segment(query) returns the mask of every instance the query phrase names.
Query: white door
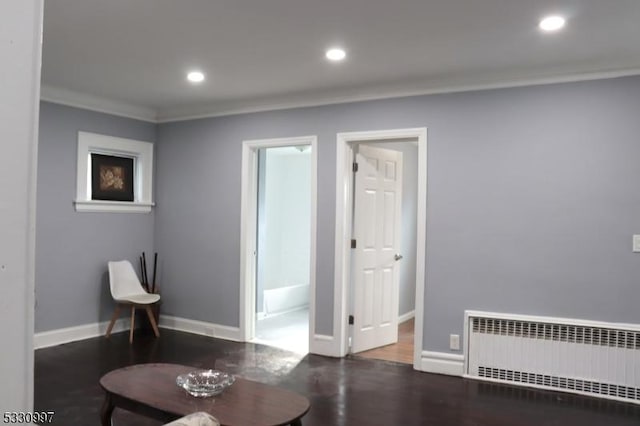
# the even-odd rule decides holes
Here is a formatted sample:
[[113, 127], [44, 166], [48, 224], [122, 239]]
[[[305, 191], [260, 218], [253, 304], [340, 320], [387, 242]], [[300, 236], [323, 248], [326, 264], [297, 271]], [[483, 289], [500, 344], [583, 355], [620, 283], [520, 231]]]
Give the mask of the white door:
[[353, 259], [352, 278], [353, 312], [354, 320], [352, 332], [352, 352], [358, 352], [385, 345], [396, 343], [398, 339], [398, 316], [400, 241], [402, 174], [402, 152], [361, 145], [357, 148], [356, 159], [358, 166], [355, 178], [353, 237], [356, 241], [356, 248], [352, 251]]

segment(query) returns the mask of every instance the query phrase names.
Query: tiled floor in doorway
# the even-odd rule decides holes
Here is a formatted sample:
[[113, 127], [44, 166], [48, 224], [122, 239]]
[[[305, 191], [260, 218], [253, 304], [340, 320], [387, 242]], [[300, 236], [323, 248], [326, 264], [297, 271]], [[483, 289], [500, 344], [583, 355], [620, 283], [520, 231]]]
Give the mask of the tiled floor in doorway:
[[309, 353], [309, 313], [308, 309], [301, 309], [265, 318], [256, 322], [256, 332], [254, 342], [276, 347], [294, 352], [303, 355]]

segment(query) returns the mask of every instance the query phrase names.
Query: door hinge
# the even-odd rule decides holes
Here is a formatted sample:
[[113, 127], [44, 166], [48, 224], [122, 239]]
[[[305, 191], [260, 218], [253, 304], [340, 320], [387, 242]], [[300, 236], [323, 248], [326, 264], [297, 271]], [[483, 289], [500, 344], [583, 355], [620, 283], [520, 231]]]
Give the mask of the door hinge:
[[357, 172], [358, 170], [358, 164], [357, 162], [353, 162], [352, 166], [352, 170], [353, 172]]
[[351, 239], [351, 249], [355, 249], [356, 247], [356, 239]]
[[349, 325], [353, 325], [354, 323], [354, 317], [353, 315], [349, 315], [348, 319], [348, 323]]

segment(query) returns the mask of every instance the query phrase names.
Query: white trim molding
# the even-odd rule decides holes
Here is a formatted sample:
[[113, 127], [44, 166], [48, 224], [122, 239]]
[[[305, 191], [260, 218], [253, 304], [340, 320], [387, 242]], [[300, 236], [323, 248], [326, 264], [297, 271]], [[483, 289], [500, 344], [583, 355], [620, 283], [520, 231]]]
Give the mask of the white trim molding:
[[257, 225], [257, 189], [258, 179], [257, 168], [258, 162], [257, 155], [258, 149], [291, 146], [311, 146], [311, 186], [310, 191], [311, 199], [310, 238], [309, 305], [309, 346], [312, 354], [315, 347], [313, 336], [315, 329], [316, 295], [316, 251], [317, 229], [317, 135], [307, 136], [243, 141], [242, 148], [241, 198], [240, 283], [240, 300], [239, 315], [240, 333], [243, 341], [250, 341], [254, 339], [255, 333], [256, 275]]
[[[39, 349], [100, 336], [104, 336], [109, 323], [109, 320], [104, 322], [94, 323], [75, 326], [40, 332], [34, 334], [34, 349]], [[112, 333], [128, 330], [130, 326], [130, 320], [127, 318], [119, 318], [115, 324]]]
[[335, 351], [334, 337], [326, 335], [315, 334], [310, 341], [309, 352], [313, 354], [331, 357], [341, 357], [341, 355]]
[[154, 123], [157, 123], [157, 113], [155, 109], [123, 102], [62, 88], [42, 84], [40, 96], [40, 100], [61, 105], [102, 113], [133, 119]]
[[[105, 335], [109, 322], [109, 321], [87, 324], [40, 332], [34, 334], [34, 349], [39, 349], [58, 345], [97, 337]], [[239, 328], [227, 326], [206, 322], [165, 315], [160, 315], [158, 327], [233, 341], [241, 341]], [[119, 318], [116, 322], [111, 334], [129, 330], [130, 328], [130, 318]]]
[[399, 324], [409, 320], [415, 317], [415, 310], [413, 310], [401, 315], [400, 316], [399, 314], [398, 321]]
[[421, 361], [419, 370], [424, 372], [440, 374], [453, 376], [462, 377], [464, 373], [464, 355], [441, 352], [422, 351], [421, 356]]
[[74, 201], [77, 211], [88, 212], [104, 212], [127, 213], [149, 213], [155, 204], [153, 203], [140, 203], [136, 202], [132, 203], [128, 202], [108, 201], [104, 200], [87, 200], [83, 201], [78, 200]]
[[416, 370], [421, 370], [421, 360], [423, 344], [423, 331], [426, 255], [425, 251], [426, 243], [427, 168], [427, 128], [400, 129], [342, 133], [337, 134], [336, 161], [336, 187], [335, 192], [336, 200], [334, 268], [334, 316], [333, 320], [334, 352], [339, 356], [345, 356], [348, 351], [348, 316], [351, 254], [350, 243], [352, 236], [352, 175], [353, 145], [362, 142], [397, 142], [416, 141], [418, 146], [417, 225], [415, 311], [414, 352], [414, 360], [413, 365]]
[[617, 78], [640, 75], [640, 68], [627, 69], [585, 73], [562, 74], [557, 76], [516, 78], [512, 77], [491, 78], [491, 81], [478, 83], [449, 81], [439, 82], [413, 82], [374, 87], [367, 91], [357, 90], [348, 91], [342, 90], [329, 93], [325, 91], [312, 95], [290, 95], [267, 99], [266, 101], [249, 101], [238, 103], [222, 103], [202, 105], [189, 105], [182, 107], [172, 107], [156, 109], [43, 84], [40, 97], [41, 101], [154, 123], [165, 123], [288, 109], [370, 101], [429, 95], [500, 89]]
[[586, 81], [632, 76], [640, 74], [640, 68], [586, 73], [575, 73], [541, 77], [494, 76], [486, 76], [480, 81], [449, 79], [438, 81], [419, 81], [371, 86], [368, 90], [356, 89], [324, 90], [310, 94], [308, 93], [277, 96], [258, 101], [252, 100], [235, 103], [224, 102], [201, 105], [187, 105], [183, 107], [174, 107], [162, 108], [157, 111], [157, 122], [164, 123], [268, 111], [371, 101], [441, 94], [490, 90]]
[[[149, 213], [154, 205], [152, 199], [153, 177], [153, 143], [80, 131], [78, 133], [76, 198], [74, 202], [76, 211], [81, 212], [112, 212]], [[93, 153], [134, 158], [134, 202], [93, 200], [91, 196], [91, 157]]]
[[166, 315], [160, 315], [159, 322], [159, 327], [179, 331], [206, 336], [211, 337], [238, 342], [242, 340], [240, 330], [239, 328], [201, 321]]

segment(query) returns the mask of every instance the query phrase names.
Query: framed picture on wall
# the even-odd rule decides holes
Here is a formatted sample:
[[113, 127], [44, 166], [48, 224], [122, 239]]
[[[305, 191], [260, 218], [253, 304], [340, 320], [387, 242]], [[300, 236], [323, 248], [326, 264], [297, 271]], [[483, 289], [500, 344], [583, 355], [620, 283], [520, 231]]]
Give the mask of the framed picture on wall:
[[121, 201], [134, 202], [134, 158], [91, 153], [91, 200]]

